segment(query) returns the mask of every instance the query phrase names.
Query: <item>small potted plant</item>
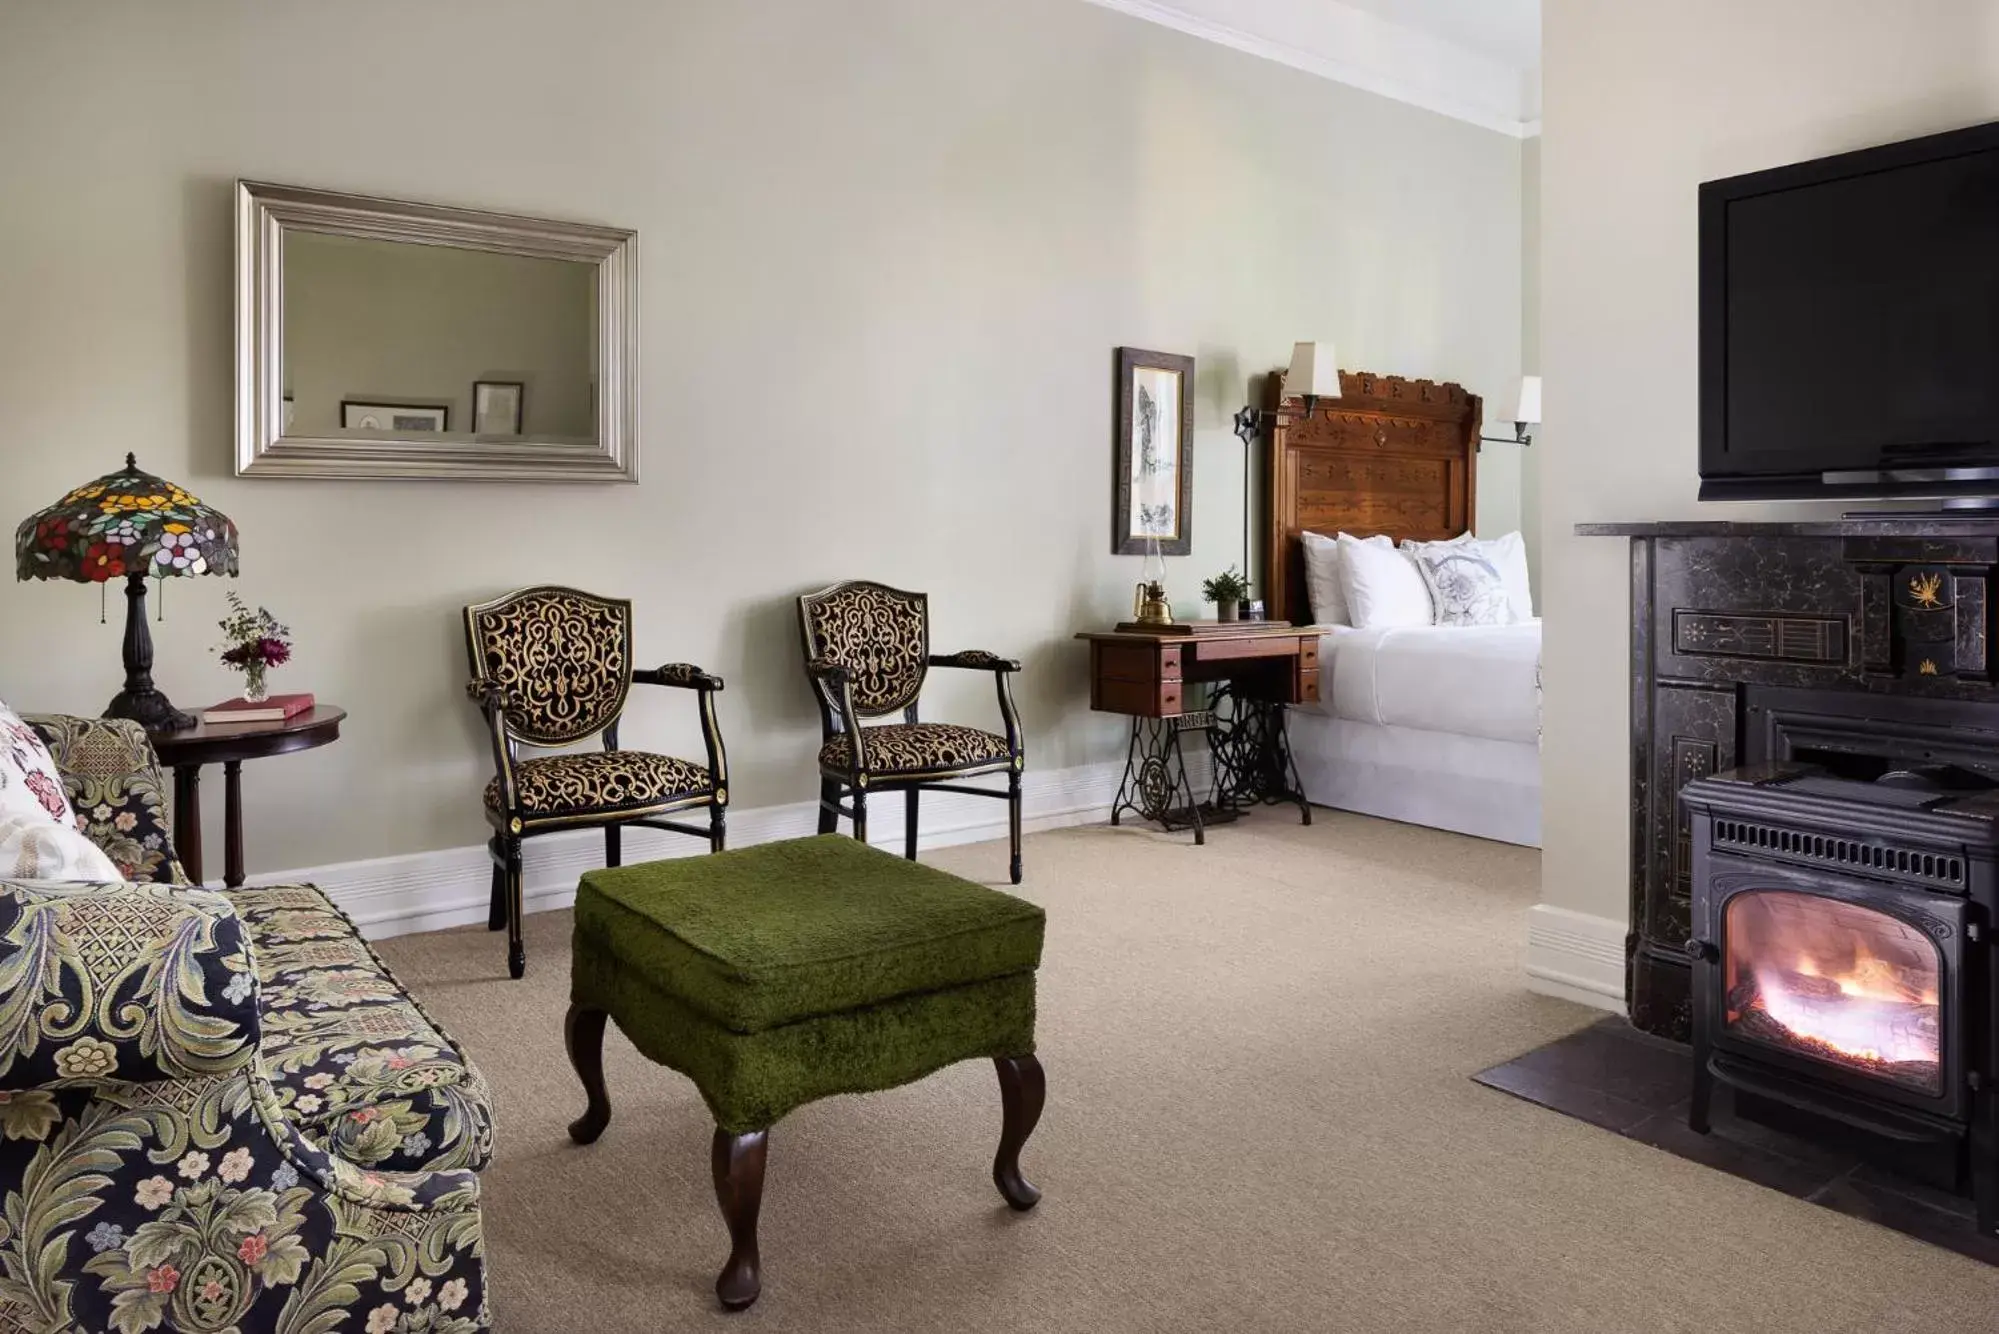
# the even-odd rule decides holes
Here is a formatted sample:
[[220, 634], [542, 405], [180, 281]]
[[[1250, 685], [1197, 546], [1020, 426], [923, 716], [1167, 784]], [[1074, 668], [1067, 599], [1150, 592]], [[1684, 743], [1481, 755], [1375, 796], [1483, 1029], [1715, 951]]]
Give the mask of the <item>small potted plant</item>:
[[1217, 620], [1225, 622], [1237, 620], [1239, 604], [1249, 591], [1249, 585], [1245, 576], [1232, 564], [1227, 570], [1204, 581], [1202, 587], [1204, 600], [1214, 604], [1217, 609]]
[[266, 675], [269, 669], [286, 664], [291, 654], [288, 627], [278, 622], [267, 609], [260, 606], [252, 611], [233, 590], [226, 593], [231, 612], [218, 623], [225, 636], [225, 643], [216, 650], [222, 660], [245, 675], [243, 698], [253, 704], [268, 698]]

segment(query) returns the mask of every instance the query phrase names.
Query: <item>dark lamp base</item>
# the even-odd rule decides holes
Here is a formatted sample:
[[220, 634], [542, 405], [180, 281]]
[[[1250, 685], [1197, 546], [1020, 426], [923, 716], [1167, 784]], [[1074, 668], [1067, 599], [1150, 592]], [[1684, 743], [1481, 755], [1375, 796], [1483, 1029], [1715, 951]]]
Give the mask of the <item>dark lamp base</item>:
[[121, 691], [106, 707], [104, 717], [129, 719], [138, 722], [149, 731], [169, 732], [190, 729], [199, 723], [193, 714], [177, 709], [163, 693], [154, 687], [149, 689]]

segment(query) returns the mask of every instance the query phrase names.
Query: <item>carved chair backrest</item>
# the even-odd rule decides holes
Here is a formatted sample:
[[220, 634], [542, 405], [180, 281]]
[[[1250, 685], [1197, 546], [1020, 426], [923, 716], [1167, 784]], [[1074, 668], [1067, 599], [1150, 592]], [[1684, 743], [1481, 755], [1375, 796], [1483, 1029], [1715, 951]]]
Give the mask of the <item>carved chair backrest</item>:
[[[869, 581], [848, 581], [798, 598], [805, 660], [826, 659], [849, 669], [855, 712], [865, 719], [913, 707], [926, 677], [928, 651], [927, 594], [900, 590]], [[838, 716], [840, 694], [815, 679], [824, 715], [830, 722]]]
[[606, 598], [571, 588], [550, 585], [530, 587], [464, 609], [468, 659], [474, 678], [495, 680], [507, 691], [506, 725], [511, 738], [536, 746], [562, 746], [581, 741], [616, 724], [632, 683], [632, 614], [629, 600]]

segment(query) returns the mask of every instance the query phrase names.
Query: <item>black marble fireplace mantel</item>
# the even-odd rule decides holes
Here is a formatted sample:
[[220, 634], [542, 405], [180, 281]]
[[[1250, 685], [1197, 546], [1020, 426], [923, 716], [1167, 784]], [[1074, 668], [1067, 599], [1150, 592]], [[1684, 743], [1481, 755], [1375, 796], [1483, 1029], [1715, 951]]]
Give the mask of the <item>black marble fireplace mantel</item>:
[[1999, 513], [1766, 523], [1680, 520], [1578, 525], [1577, 535], [1628, 539], [1632, 593], [1631, 704], [1632, 929], [1627, 937], [1627, 1000], [1634, 1025], [1684, 1042], [1689, 1034], [1690, 838], [1677, 795], [1686, 782], [1747, 762], [1871, 753], [1896, 763], [1949, 762], [1999, 781], [1999, 669], [1989, 648], [1994, 581], [1999, 578]]

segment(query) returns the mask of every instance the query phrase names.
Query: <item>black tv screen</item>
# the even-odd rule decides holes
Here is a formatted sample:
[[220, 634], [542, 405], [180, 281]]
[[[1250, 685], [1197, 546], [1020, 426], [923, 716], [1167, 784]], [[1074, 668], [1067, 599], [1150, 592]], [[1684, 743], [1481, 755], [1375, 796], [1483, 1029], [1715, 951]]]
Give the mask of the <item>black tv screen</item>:
[[1702, 499], [1744, 499], [1999, 496], [1999, 123], [1702, 184], [1700, 192], [1700, 492]]

